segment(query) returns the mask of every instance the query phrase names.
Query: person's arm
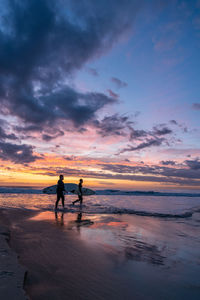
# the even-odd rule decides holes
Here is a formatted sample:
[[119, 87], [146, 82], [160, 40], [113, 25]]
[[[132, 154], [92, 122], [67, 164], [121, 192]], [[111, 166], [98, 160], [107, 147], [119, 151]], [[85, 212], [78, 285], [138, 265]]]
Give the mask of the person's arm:
[[65, 187], [64, 182], [62, 182], [61, 187], [62, 187], [62, 191], [65, 191]]

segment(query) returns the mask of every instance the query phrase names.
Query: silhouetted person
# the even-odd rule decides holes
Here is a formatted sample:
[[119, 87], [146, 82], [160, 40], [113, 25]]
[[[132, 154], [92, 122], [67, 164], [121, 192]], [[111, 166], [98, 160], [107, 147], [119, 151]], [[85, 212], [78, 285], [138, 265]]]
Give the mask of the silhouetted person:
[[83, 199], [83, 194], [82, 187], [83, 179], [80, 179], [78, 187], [78, 199], [72, 202], [73, 205], [78, 202], [80, 201], [81, 206], [82, 205]]
[[64, 183], [63, 181], [64, 177], [65, 176], [61, 175], [60, 174], [59, 179], [57, 183], [57, 190], [56, 188], [57, 195], [57, 200], [55, 205], [55, 209], [57, 209], [58, 203], [61, 197], [62, 201], [62, 205], [64, 209], [64, 194], [65, 188]]

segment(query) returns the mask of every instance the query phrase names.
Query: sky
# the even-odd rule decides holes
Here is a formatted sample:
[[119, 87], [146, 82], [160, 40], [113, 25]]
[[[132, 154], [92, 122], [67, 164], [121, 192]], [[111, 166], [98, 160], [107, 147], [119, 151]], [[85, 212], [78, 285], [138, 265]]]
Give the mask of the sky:
[[200, 130], [199, 126], [200, 106], [200, 1], [162, 0], [143, 1], [127, 0], [86, 0], [82, 1], [64, 0], [0, 0], [0, 186], [47, 186], [56, 183], [59, 174], [64, 174], [66, 182], [78, 182], [79, 178], [83, 178], [85, 186], [95, 188], [152, 190], [183, 189], [199, 190], [200, 184]]

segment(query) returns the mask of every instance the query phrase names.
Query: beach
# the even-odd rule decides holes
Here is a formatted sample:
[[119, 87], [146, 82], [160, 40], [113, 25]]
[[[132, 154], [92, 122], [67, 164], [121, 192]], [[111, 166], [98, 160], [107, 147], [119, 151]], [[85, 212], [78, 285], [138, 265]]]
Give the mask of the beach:
[[11, 299], [22, 300], [28, 299], [26, 294], [24, 290], [24, 284], [26, 277], [27, 272], [26, 268], [20, 265], [18, 257], [16, 253], [11, 249], [9, 244], [10, 240], [10, 230], [7, 221], [7, 217], [4, 217], [4, 211], [0, 210], [0, 299]]
[[[66, 203], [67, 207], [63, 212], [60, 208], [56, 214], [51, 208], [28, 208], [31, 202], [31, 195], [13, 195], [15, 207], [4, 208], [1, 212], [1, 220], [10, 232], [9, 245], [18, 257], [18, 264], [28, 271], [23, 288], [30, 299], [137, 299], [199, 299], [200, 293], [200, 283], [199, 279], [200, 269], [200, 215], [198, 211], [194, 212], [191, 217], [170, 217], [146, 216], [123, 213], [88, 213], [88, 203], [81, 211], [78, 205], [73, 211], [68, 204], [73, 196], [68, 196]], [[23, 203], [27, 202], [27, 207], [17, 207], [20, 196]], [[1, 202], [9, 201], [10, 196], [2, 195]], [[33, 195], [34, 199], [40, 199], [45, 195]], [[43, 197], [45, 207], [48, 205]], [[52, 201], [52, 196], [50, 196], [49, 201]]]
[[87, 0], [82, 1], [68, 0], [0, 0], [0, 300], [200, 300], [200, 83], [200, 0], [153, 1]]

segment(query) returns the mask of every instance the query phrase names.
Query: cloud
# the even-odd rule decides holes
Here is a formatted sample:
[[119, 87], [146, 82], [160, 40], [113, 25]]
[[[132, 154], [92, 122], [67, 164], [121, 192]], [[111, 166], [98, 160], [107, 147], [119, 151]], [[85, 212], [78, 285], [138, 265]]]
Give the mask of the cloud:
[[23, 131], [41, 131], [42, 129], [47, 130], [53, 126], [59, 125], [61, 121], [71, 121], [74, 126], [78, 127], [96, 118], [96, 113], [106, 105], [115, 103], [116, 100], [101, 93], [80, 93], [73, 89], [67, 86], [65, 86], [53, 91], [52, 93], [36, 97], [32, 93], [32, 97], [30, 100], [31, 92], [23, 90], [23, 94], [19, 95], [19, 91], [16, 91], [16, 98], [12, 98], [12, 101], [4, 101], [4, 110], [5, 106], [9, 112], [9, 114], [16, 115], [27, 125], [20, 129]]
[[50, 141], [56, 138], [64, 135], [64, 133], [65, 132], [61, 131], [59, 132], [55, 135], [53, 135], [43, 134], [42, 137], [43, 140], [48, 142], [49, 141]]
[[172, 130], [167, 127], [162, 125], [157, 125], [159, 126], [154, 126], [153, 129], [153, 134], [160, 136], [165, 135], [172, 133]]
[[110, 89], [107, 89], [107, 93], [108, 92], [110, 97], [117, 99], [119, 98], [119, 94], [118, 94], [114, 92]]
[[90, 74], [96, 77], [100, 75], [99, 74], [97, 70], [93, 68], [89, 68], [87, 69]]
[[200, 179], [200, 169], [199, 165], [195, 165], [196, 168], [186, 168], [184, 164], [183, 163], [181, 168], [173, 167], [169, 167], [157, 165], [141, 165], [137, 166], [118, 164], [107, 164], [103, 163], [105, 164], [100, 164], [100, 165], [103, 170], [115, 173], [122, 174], [137, 175], [138, 178], [141, 174], [145, 175], [154, 175], [155, 177], [159, 177], [158, 182], [160, 178], [164, 183], [167, 180], [173, 182], [177, 182], [177, 178], [180, 178], [182, 180], [191, 179], [191, 182]]
[[[99, 179], [118, 180], [125, 180], [145, 182], [154, 182], [167, 184], [193, 186], [199, 186], [200, 182], [200, 172], [195, 170], [185, 169], [184, 168], [180, 169], [165, 167], [161, 167], [158, 165], [150, 166], [146, 165], [142, 166], [131, 166], [119, 164], [99, 164], [99, 167], [102, 169], [98, 171], [91, 171], [87, 168], [83, 169], [76, 169], [67, 167], [61, 168], [42, 168], [38, 174], [50, 176], [55, 176], [61, 174], [61, 173], [67, 176], [71, 176], [91, 178]], [[35, 174], [36, 169], [33, 173]]]
[[17, 138], [15, 134], [11, 133], [6, 133], [6, 132], [3, 128], [1, 124], [1, 121], [0, 124], [0, 141], [5, 140], [3, 139], [17, 140]]
[[200, 103], [193, 103], [192, 108], [195, 110], [200, 110]]
[[109, 136], [114, 136], [112, 135], [119, 136], [125, 136], [127, 135], [127, 131], [133, 122], [129, 120], [129, 117], [127, 116], [120, 116], [119, 114], [115, 114], [110, 116], [106, 116], [100, 121], [96, 120], [93, 124], [97, 129], [98, 135], [99, 133], [102, 137]]
[[162, 138], [147, 138], [145, 142], [140, 143], [139, 145], [135, 146], [127, 145], [129, 146], [125, 148], [121, 150], [120, 150], [119, 154], [126, 152], [130, 152], [143, 149], [146, 148], [154, 146], [159, 146], [166, 140]]
[[19, 164], [23, 163], [27, 163], [34, 162], [35, 160], [40, 158], [40, 157], [33, 155], [33, 147], [29, 145], [20, 145], [4, 142], [0, 142], [0, 159], [5, 160], [9, 160], [15, 163], [19, 163]]
[[172, 165], [172, 166], [176, 164], [176, 162], [171, 160], [166, 160], [168, 161], [161, 161], [160, 163], [163, 165]]
[[97, 120], [93, 121], [93, 126], [97, 128], [97, 133], [103, 137], [108, 136], [120, 136], [127, 137], [130, 142], [134, 143], [139, 141], [141, 143], [136, 145], [129, 145], [125, 147], [118, 152], [117, 155], [125, 152], [138, 151], [149, 147], [156, 146], [161, 146], [164, 142], [169, 145], [169, 142], [166, 137], [161, 137], [172, 133], [174, 132], [164, 124], [160, 124], [156, 126], [154, 126], [152, 130], [148, 130], [136, 129], [134, 127], [135, 122], [131, 121], [130, 116], [121, 116], [118, 114], [113, 115], [104, 117], [101, 121]]
[[140, 139], [145, 137], [148, 136], [148, 131], [135, 129], [131, 127], [129, 128], [130, 130], [130, 140], [140, 140]]
[[127, 83], [115, 77], [112, 77], [111, 80], [115, 85], [117, 88], [121, 88], [126, 87], [129, 85]]
[[11, 133], [7, 133], [2, 126], [7, 127], [9, 123], [5, 121], [0, 119], [0, 159], [3, 160], [7, 160], [11, 161], [15, 163], [29, 163], [35, 161], [36, 159], [40, 159], [40, 157], [33, 154], [33, 147], [29, 145], [23, 144], [14, 144], [10, 142], [6, 141], [8, 140], [15, 141], [19, 139], [17, 138], [15, 134]]
[[[37, 132], [39, 138], [48, 141], [62, 135], [67, 131], [84, 133], [88, 126], [92, 126], [103, 137], [111, 135], [118, 136], [127, 136], [130, 141], [141, 141], [141, 143], [124, 149], [123, 152], [139, 150], [152, 146], [160, 146], [164, 140], [158, 137], [170, 133], [168, 127], [151, 131], [133, 129], [133, 124], [128, 117], [122, 115], [100, 116], [106, 106], [116, 104], [118, 95], [109, 89], [109, 96], [96, 92], [83, 92], [70, 85], [71, 79], [75, 73], [91, 61], [98, 58], [109, 50], [131, 29], [136, 15], [146, 1], [139, 2], [132, 0], [117, 1], [113, 0], [109, 1], [75, 1], [71, 0], [65, 1], [32, 0], [26, 1], [14, 0], [16, 1], [4, 1], [2, 7], [0, 29], [0, 113], [14, 121], [12, 125], [15, 135], [2, 128], [1, 133], [3, 139], [2, 150], [10, 146], [13, 150], [13, 156], [6, 156], [10, 159], [21, 160], [18, 154], [29, 151], [30, 161], [35, 158], [29, 145], [18, 145], [5, 143], [5, 138], [14, 140], [16, 135], [25, 137]], [[111, 80], [117, 88], [127, 87], [127, 83], [113, 76]], [[97, 71], [90, 67], [90, 72], [97, 75]], [[21, 150], [14, 150], [18, 147], [25, 147]], [[5, 157], [4, 150], [1, 154]]]
[[196, 160], [185, 160], [186, 165], [189, 166], [190, 169], [195, 170], [200, 170], [200, 162], [199, 158], [194, 159]]
[[[85, 2], [63, 1], [50, 2], [46, 0], [37, 1], [33, 0], [25, 1], [4, 1], [2, 13], [2, 21], [0, 25], [0, 76], [1, 84], [0, 91], [1, 113], [18, 117], [29, 129], [36, 126], [41, 126], [41, 131], [50, 125], [54, 126], [61, 120], [72, 121], [76, 128], [95, 118], [96, 113], [107, 104], [111, 104], [115, 102], [113, 98], [100, 93], [81, 93], [74, 88], [66, 85], [66, 78], [79, 69], [90, 60], [98, 57], [113, 46], [125, 32], [131, 28], [140, 5], [133, 1], [117, 2], [113, 0], [108, 3], [104, 1], [97, 2], [89, 1]], [[89, 69], [95, 74], [95, 69]]]
[[178, 125], [177, 121], [175, 120], [170, 120], [170, 123], [174, 125]]

